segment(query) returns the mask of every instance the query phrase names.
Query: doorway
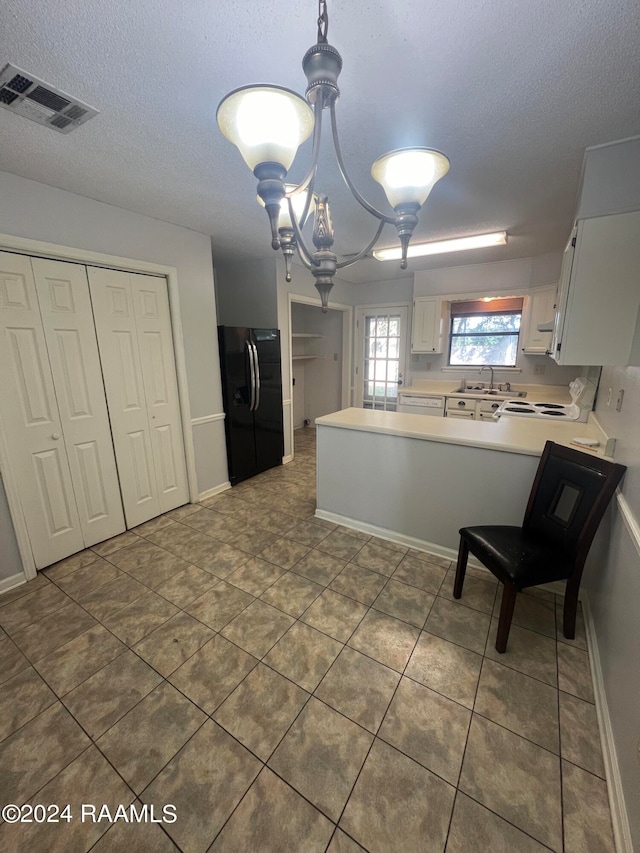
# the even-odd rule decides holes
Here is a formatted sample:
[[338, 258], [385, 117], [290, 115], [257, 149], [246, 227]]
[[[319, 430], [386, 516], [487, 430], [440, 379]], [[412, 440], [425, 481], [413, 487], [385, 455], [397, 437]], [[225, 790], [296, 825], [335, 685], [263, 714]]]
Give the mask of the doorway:
[[388, 411], [397, 411], [398, 390], [404, 381], [406, 352], [408, 308], [402, 305], [360, 307], [356, 313], [357, 347], [355, 405], [364, 408]]
[[352, 307], [331, 302], [326, 313], [321, 312], [317, 299], [290, 294], [289, 299], [289, 314], [291, 369], [291, 445], [293, 449], [293, 431], [306, 425], [313, 426], [316, 418], [348, 407], [351, 403], [351, 345]]

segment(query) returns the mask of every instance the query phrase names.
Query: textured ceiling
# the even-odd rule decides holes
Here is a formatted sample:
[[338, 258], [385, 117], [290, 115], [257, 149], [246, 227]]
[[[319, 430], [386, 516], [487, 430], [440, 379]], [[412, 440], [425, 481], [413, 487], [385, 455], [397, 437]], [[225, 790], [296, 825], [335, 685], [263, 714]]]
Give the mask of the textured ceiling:
[[[585, 147], [640, 134], [640, 9], [637, 0], [459, 0], [455, 4], [425, 0], [329, 0], [329, 39], [345, 60], [337, 111], [345, 160], [355, 184], [375, 205], [385, 206], [382, 191], [369, 176], [370, 164], [385, 151], [410, 145], [427, 145], [444, 151], [451, 160], [451, 172], [436, 186], [421, 215], [415, 239], [428, 240], [505, 229], [511, 234], [508, 247], [410, 261], [410, 269], [524, 257], [561, 249], [568, 235]], [[306, 84], [300, 63], [304, 52], [316, 41], [316, 0], [276, 3], [271, 0], [173, 0], [3, 0], [0, 66], [9, 61], [99, 109], [100, 115], [67, 137], [0, 109], [0, 169], [212, 235], [215, 255], [271, 256], [266, 215], [255, 202], [255, 182], [236, 149], [218, 132], [214, 117], [218, 102], [229, 90], [253, 82], [272, 82], [303, 92]], [[375, 225], [344, 190], [333, 164], [330, 140], [326, 136], [317, 188], [330, 195], [338, 252], [355, 252], [368, 242]], [[342, 274], [351, 281], [395, 278], [399, 264], [369, 260]], [[292, 169], [290, 177], [301, 178], [310, 152], [306, 144]], [[394, 244], [395, 231], [388, 227], [383, 245]]]

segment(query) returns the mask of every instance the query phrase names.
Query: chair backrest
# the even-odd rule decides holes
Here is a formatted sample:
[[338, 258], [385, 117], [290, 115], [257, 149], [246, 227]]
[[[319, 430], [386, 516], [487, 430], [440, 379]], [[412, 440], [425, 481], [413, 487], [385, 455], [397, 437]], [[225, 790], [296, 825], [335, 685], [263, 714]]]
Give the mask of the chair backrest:
[[565, 558], [570, 555], [574, 561], [574, 570], [581, 571], [594, 536], [617, 486], [625, 473], [627, 467], [548, 441], [545, 446], [531, 491], [522, 526], [556, 545]]

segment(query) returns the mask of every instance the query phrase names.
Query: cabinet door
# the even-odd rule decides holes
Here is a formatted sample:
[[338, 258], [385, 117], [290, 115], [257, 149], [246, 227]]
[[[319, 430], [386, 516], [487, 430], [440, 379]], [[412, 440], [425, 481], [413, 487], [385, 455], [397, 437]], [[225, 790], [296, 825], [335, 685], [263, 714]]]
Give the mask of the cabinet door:
[[24, 256], [0, 252], [0, 412], [5, 431], [10, 440], [11, 461], [36, 567], [42, 568], [82, 549], [84, 545], [56, 398], [30, 259]]
[[164, 512], [188, 502], [189, 498], [174, 352], [166, 279], [144, 275], [130, 275], [132, 294], [138, 335], [142, 372], [160, 509]]
[[135, 315], [129, 274], [106, 269], [88, 268], [91, 297], [120, 482], [127, 526], [132, 527], [161, 514], [145, 395]]
[[442, 300], [438, 298], [416, 298], [413, 303], [412, 340], [411, 352], [423, 352], [438, 353], [442, 352], [442, 332], [441, 328], [442, 318]]
[[125, 525], [93, 318], [85, 266], [35, 258], [32, 262], [38, 298], [61, 421], [63, 434], [85, 546], [89, 546], [123, 532]]
[[560, 280], [558, 288], [556, 308], [552, 338], [550, 346], [550, 354], [553, 359], [557, 361], [561, 350], [561, 345], [566, 314], [567, 305], [576, 241], [576, 232], [575, 229], [565, 249], [562, 262]]
[[113, 437], [127, 526], [132, 527], [185, 503], [189, 500], [167, 293], [164, 279], [96, 268], [88, 268], [90, 289]]
[[557, 338], [554, 357], [559, 364], [584, 365], [628, 365], [631, 356], [640, 300], [640, 289], [638, 285], [638, 271], [640, 267], [640, 210], [579, 221], [561, 334]]
[[554, 320], [555, 314], [556, 286], [538, 289], [529, 295], [528, 314], [528, 322], [522, 348], [525, 353], [534, 354], [546, 354], [550, 348], [552, 331], [542, 332], [537, 329], [538, 325]]

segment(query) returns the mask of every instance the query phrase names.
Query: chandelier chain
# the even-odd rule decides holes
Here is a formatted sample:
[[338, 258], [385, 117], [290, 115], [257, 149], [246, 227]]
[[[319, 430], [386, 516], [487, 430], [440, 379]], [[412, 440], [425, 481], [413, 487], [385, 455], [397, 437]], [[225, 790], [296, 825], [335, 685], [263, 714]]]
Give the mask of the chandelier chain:
[[318, 7], [318, 31], [317, 40], [318, 44], [326, 44], [327, 42], [329, 18], [328, 17], [327, 5], [326, 0], [319, 0]]

